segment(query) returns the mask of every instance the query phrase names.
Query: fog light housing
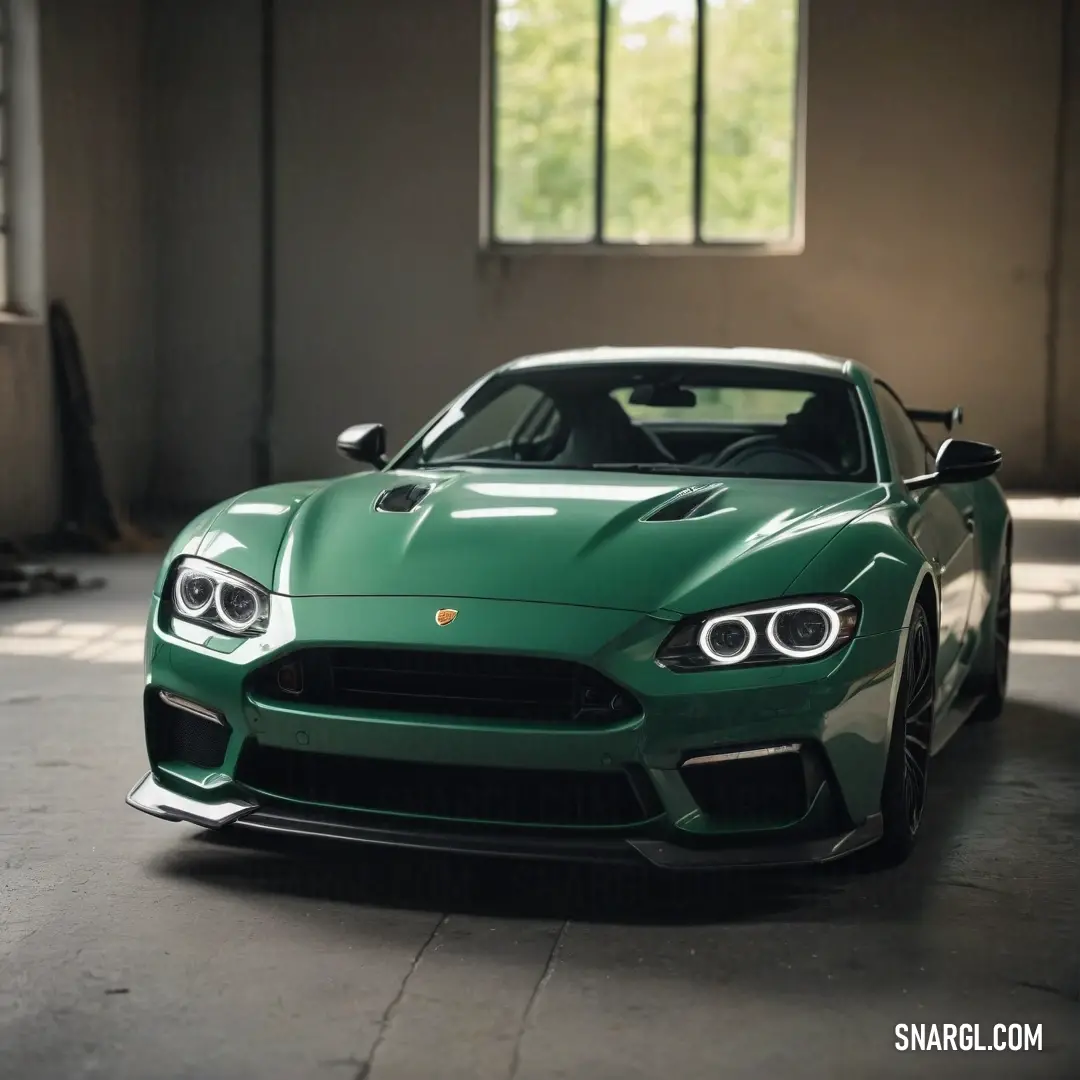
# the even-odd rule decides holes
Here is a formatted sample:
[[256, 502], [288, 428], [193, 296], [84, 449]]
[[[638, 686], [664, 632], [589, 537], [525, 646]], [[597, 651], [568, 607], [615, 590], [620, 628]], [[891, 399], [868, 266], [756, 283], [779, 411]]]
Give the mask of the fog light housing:
[[304, 690], [304, 678], [302, 664], [296, 660], [290, 660], [279, 666], [277, 672], [277, 685], [282, 692], [293, 696], [299, 696]]

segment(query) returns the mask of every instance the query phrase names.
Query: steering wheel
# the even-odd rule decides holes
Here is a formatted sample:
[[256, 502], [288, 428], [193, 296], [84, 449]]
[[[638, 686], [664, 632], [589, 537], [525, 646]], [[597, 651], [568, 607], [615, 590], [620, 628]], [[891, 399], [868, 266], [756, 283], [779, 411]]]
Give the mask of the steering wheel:
[[777, 437], [773, 434], [757, 434], [744, 437], [737, 440], [721, 450], [708, 462], [711, 467], [720, 467], [749, 449], [756, 448], [772, 448], [777, 446]]
[[821, 458], [805, 450], [780, 444], [772, 435], [754, 436], [741, 440], [717, 454], [712, 463], [712, 467], [719, 468], [743, 464], [760, 454], [776, 454], [790, 458], [810, 466], [816, 471], [829, 475], [837, 475], [837, 470]]

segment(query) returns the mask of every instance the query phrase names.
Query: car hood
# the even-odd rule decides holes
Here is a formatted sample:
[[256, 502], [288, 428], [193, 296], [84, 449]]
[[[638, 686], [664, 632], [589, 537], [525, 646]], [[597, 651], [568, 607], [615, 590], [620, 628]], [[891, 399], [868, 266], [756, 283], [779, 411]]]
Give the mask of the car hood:
[[[287, 519], [272, 584], [276, 592], [294, 596], [423, 596], [517, 600], [679, 614], [780, 595], [838, 530], [885, 497], [881, 487], [848, 483], [680, 477], [572, 471], [487, 469], [472, 471], [366, 473], [315, 487]], [[414, 507], [412, 485], [431, 486]]]

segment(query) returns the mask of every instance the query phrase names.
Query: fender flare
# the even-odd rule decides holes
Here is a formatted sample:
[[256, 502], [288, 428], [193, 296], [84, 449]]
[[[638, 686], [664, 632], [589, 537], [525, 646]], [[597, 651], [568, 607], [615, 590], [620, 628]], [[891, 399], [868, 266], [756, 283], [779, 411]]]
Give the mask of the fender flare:
[[[890, 687], [886, 745], [891, 744], [892, 731], [895, 715], [900, 683], [903, 675], [903, 660], [906, 650], [914, 607], [925, 584], [928, 580], [934, 594], [936, 611], [933, 612], [936, 628], [940, 634], [940, 586], [928, 565], [924, 564], [917, 576], [913, 587], [909, 595], [903, 624], [899, 638], [893, 676]], [[935, 700], [931, 720], [931, 743], [934, 727], [937, 721], [935, 684]], [[934, 652], [936, 681], [936, 662], [938, 643], [935, 639], [932, 643]]]

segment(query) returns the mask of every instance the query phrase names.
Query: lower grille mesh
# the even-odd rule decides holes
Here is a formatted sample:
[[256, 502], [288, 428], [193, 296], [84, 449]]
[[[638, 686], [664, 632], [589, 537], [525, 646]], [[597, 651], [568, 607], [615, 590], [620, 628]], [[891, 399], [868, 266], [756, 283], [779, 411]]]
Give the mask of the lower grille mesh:
[[262, 746], [253, 741], [245, 746], [238, 763], [236, 777], [239, 782], [270, 795], [360, 810], [482, 822], [589, 827], [637, 824], [658, 812], [655, 797], [644, 776], [621, 771], [591, 772], [508, 769], [416, 763], [300, 752]]
[[228, 727], [166, 704], [160, 699], [157, 689], [147, 689], [144, 703], [147, 749], [152, 765], [164, 762], [183, 762], [202, 768], [218, 768], [224, 763], [230, 735]]

